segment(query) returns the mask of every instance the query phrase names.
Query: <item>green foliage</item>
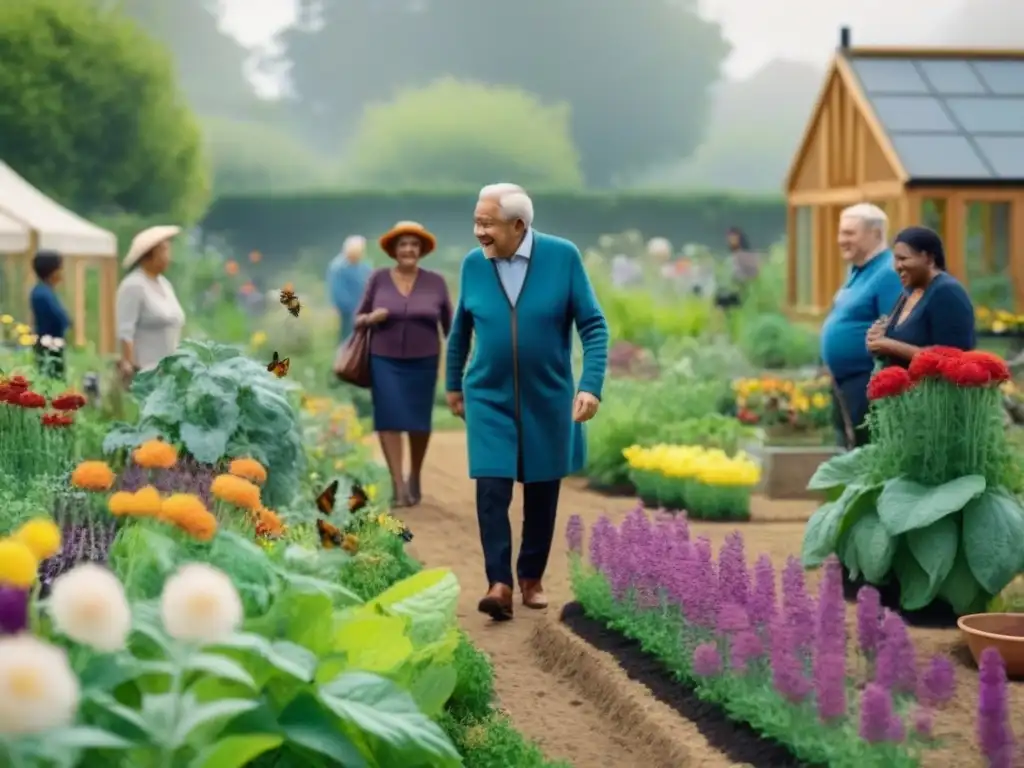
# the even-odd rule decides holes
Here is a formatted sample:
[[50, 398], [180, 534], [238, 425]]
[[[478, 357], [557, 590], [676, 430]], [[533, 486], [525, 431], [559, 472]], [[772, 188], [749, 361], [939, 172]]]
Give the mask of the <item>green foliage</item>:
[[[386, 231], [397, 220], [408, 218], [411, 212], [435, 233], [443, 245], [468, 250], [474, 246], [470, 224], [478, 187], [442, 191], [433, 187], [416, 191], [341, 191], [329, 193], [285, 195], [243, 195], [218, 197], [202, 224], [206, 234], [223, 237], [237, 253], [260, 250], [268, 263], [291, 267], [296, 254], [315, 250], [322, 260], [334, 255], [345, 237], [357, 231], [370, 235]], [[645, 193], [530, 189], [539, 217], [543, 217], [543, 230], [570, 239], [582, 249], [596, 243], [602, 234], [636, 229], [648, 236], [664, 236], [676, 242], [719, 242], [725, 229], [739, 221], [754, 242], [774, 243], [785, 234], [785, 205], [777, 196], [753, 197], [703, 194]], [[781, 302], [786, 294], [773, 288], [776, 300]], [[782, 266], [772, 272], [784, 277]]]
[[289, 384], [267, 372], [264, 366], [242, 355], [238, 349], [211, 342], [205, 343], [186, 340], [176, 353], [163, 359], [155, 369], [137, 375], [132, 385], [132, 394], [141, 403], [139, 420], [135, 425], [115, 424], [104, 442], [104, 451], [108, 453], [135, 446], [158, 435], [181, 446], [199, 462], [213, 464], [230, 457], [253, 457], [268, 469], [269, 480], [264, 490], [264, 501], [269, 506], [282, 506], [292, 501], [298, 488], [299, 474], [305, 462], [296, 408], [289, 399]]
[[766, 369], [785, 369], [796, 368], [815, 364], [819, 358], [819, 342], [817, 334], [809, 328], [794, 323], [782, 314], [763, 314], [746, 318], [739, 338], [741, 349], [753, 365]]
[[657, 439], [645, 438], [640, 444], [650, 445], [661, 443], [673, 445], [700, 446], [711, 449], [719, 449], [731, 456], [735, 455], [745, 443], [756, 439], [756, 431], [742, 423], [733, 417], [718, 413], [707, 413], [701, 416], [683, 419], [675, 423], [663, 425], [658, 432]]
[[246, 193], [282, 194], [326, 186], [334, 180], [337, 170], [291, 135], [273, 125], [245, 120], [218, 117], [203, 119], [202, 127], [212, 167], [214, 195]]
[[162, 214], [186, 223], [199, 218], [208, 200], [208, 187], [198, 127], [178, 92], [168, 55], [133, 22], [100, 4], [75, 0], [34, 0], [0, 5], [0, 49], [4, 65], [0, 71], [0, 157], [39, 189], [83, 213], [121, 209], [144, 214]]
[[445, 187], [480, 186], [501, 178], [511, 178], [528, 187], [571, 188], [583, 185], [578, 159], [569, 131], [569, 111], [565, 105], [545, 106], [526, 92], [512, 88], [496, 88], [444, 78], [422, 89], [402, 91], [391, 102], [368, 107], [349, 145], [347, 170], [356, 184], [371, 187]]

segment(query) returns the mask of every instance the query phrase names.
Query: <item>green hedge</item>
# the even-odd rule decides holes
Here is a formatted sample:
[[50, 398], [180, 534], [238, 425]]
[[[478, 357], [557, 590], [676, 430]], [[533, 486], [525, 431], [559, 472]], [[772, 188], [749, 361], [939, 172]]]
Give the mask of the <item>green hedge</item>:
[[[361, 234], [373, 239], [400, 219], [416, 219], [437, 234], [441, 247], [468, 249], [475, 245], [472, 235], [472, 213], [478, 190], [451, 191], [354, 191], [275, 196], [225, 196], [216, 200], [202, 224], [206, 236], [220, 237], [241, 254], [258, 249], [272, 263], [281, 263], [303, 254], [335, 254], [346, 235]], [[600, 235], [637, 229], [646, 237], [665, 236], [674, 244], [697, 243], [716, 247], [724, 243], [725, 229], [737, 225], [746, 231], [754, 247], [767, 248], [785, 234], [785, 204], [781, 197], [738, 197], [725, 194], [615, 193], [589, 192], [540, 192], [534, 194], [538, 229], [568, 238], [583, 248], [594, 245]]]

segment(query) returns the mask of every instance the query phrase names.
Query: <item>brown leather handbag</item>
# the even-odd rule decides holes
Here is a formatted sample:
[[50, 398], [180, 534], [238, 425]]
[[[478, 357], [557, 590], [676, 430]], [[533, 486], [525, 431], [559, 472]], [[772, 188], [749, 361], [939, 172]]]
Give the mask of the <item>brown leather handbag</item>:
[[334, 372], [340, 380], [364, 389], [371, 387], [370, 356], [370, 328], [357, 328], [351, 336], [339, 347], [334, 364]]

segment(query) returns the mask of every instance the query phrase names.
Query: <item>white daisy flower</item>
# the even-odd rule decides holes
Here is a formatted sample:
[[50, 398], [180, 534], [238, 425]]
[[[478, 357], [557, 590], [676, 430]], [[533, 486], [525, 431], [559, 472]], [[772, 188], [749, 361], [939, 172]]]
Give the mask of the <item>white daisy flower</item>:
[[660, 237], [650, 238], [647, 244], [647, 252], [650, 256], [661, 259], [667, 259], [671, 257], [673, 252], [671, 243], [666, 238]]
[[80, 694], [80, 685], [64, 651], [31, 635], [21, 634], [14, 636], [0, 638], [0, 734], [14, 737], [39, 733], [71, 724], [78, 710]]
[[47, 349], [52, 349], [53, 337], [49, 335], [44, 335], [39, 338], [39, 342], [41, 346]]
[[57, 631], [73, 640], [103, 652], [112, 652], [124, 648], [131, 628], [132, 616], [123, 585], [111, 571], [97, 564], [88, 563], [76, 567], [58, 577], [53, 585], [49, 601], [49, 610]]
[[51, 349], [56, 350], [62, 349], [65, 345], [65, 339], [58, 337], [54, 337], [51, 341], [52, 346]]
[[191, 563], [182, 567], [166, 581], [161, 598], [161, 614], [165, 630], [174, 638], [185, 641], [211, 644], [225, 639], [235, 632], [244, 618], [243, 608], [240, 597], [229, 577], [223, 571], [202, 563]]

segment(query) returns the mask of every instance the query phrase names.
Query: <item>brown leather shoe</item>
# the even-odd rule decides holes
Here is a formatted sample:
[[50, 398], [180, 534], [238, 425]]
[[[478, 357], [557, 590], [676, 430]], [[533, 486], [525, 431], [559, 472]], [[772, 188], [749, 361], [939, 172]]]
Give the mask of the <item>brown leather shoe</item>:
[[540, 609], [547, 608], [549, 604], [540, 579], [520, 579], [520, 586], [522, 593], [522, 601], [524, 606], [534, 609]]
[[510, 586], [498, 583], [493, 585], [485, 597], [481, 599], [478, 605], [478, 610], [482, 613], [489, 615], [494, 621], [506, 621], [513, 618], [513, 592]]

